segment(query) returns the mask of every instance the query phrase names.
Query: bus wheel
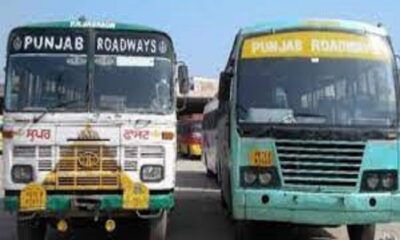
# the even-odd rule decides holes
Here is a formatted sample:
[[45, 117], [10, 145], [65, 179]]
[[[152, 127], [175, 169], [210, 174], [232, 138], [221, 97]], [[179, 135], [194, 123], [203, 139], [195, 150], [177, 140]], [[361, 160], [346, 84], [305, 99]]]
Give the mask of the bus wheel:
[[157, 218], [153, 219], [150, 220], [150, 225], [149, 240], [165, 240], [167, 236], [167, 231], [168, 215], [167, 211], [163, 211], [161, 215]]
[[17, 232], [18, 240], [44, 240], [46, 235], [47, 230], [47, 226], [46, 222], [42, 219], [34, 219], [32, 220], [18, 220], [17, 227]]
[[349, 237], [350, 240], [374, 240], [375, 232], [375, 224], [371, 224], [369, 225], [348, 225], [347, 228], [348, 233]]
[[246, 221], [242, 221], [238, 220], [239, 221], [235, 221], [235, 235], [234, 239], [237, 240], [248, 240], [252, 239], [252, 234], [251, 223]]

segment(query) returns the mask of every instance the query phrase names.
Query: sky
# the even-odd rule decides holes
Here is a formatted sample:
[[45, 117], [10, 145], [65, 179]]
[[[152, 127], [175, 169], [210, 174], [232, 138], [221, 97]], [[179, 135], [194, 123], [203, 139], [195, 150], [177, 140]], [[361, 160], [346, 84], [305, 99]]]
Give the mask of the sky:
[[[173, 39], [178, 58], [188, 64], [191, 75], [216, 78], [224, 67], [235, 36], [240, 27], [273, 20], [312, 18], [336, 18], [365, 21], [373, 24], [382, 23], [391, 33], [394, 48], [400, 52], [400, 0], [273, 0], [165, 0], [66, 0], [62, 1], [46, 0], [29, 1], [25, 0], [2, 0], [0, 11], [0, 66], [5, 66], [6, 45], [8, 33], [14, 27], [28, 23], [64, 20], [77, 20], [81, 15], [90, 20], [104, 20], [147, 25], [161, 29], [169, 33]], [[0, 70], [0, 81], [4, 80], [4, 72]]]

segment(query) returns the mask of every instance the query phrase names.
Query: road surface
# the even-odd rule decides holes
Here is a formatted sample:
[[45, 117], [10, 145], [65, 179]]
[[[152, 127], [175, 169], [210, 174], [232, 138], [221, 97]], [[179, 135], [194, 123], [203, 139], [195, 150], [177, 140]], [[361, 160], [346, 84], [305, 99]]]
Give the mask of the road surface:
[[[173, 240], [229, 240], [233, 239], [233, 227], [220, 205], [219, 198], [219, 191], [214, 180], [206, 177], [204, 168], [200, 161], [179, 160], [177, 168], [176, 208], [170, 216], [168, 239]], [[274, 240], [328, 240], [333, 239], [344, 240], [348, 239], [345, 228], [343, 227], [330, 229], [320, 228], [311, 228], [287, 226], [275, 226], [266, 231], [263, 239]], [[117, 233], [108, 237], [101, 228], [97, 226], [87, 226], [74, 231], [73, 240], [101, 240], [116, 239], [120, 240], [129, 239], [145, 239], [145, 230], [135, 227], [133, 223], [128, 225], [119, 225]], [[1, 211], [0, 216], [0, 240], [16, 240], [14, 217]], [[387, 224], [383, 225], [379, 225], [377, 229], [377, 240], [400, 240], [400, 224]], [[52, 231], [48, 236], [48, 240], [56, 240], [60, 238]]]

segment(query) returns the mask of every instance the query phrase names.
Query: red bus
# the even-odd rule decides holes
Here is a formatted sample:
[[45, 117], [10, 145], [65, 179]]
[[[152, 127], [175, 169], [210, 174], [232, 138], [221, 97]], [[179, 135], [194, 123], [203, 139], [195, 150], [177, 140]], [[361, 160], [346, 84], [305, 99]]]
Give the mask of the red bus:
[[200, 158], [202, 154], [202, 126], [203, 114], [190, 114], [192, 115], [182, 116], [178, 122], [178, 151], [181, 155], [186, 156], [192, 158]]

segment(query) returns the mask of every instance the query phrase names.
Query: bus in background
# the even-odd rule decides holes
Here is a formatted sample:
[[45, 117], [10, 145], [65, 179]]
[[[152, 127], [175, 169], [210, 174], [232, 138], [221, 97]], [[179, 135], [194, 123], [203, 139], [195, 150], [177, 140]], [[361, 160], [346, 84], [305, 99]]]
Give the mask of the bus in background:
[[217, 150], [217, 120], [218, 100], [219, 99], [215, 98], [211, 101], [205, 105], [203, 114], [202, 133], [203, 138], [202, 145], [203, 150], [202, 159], [205, 165], [207, 172], [207, 176], [217, 176], [217, 154], [216, 156]]
[[203, 114], [192, 114], [190, 115], [186, 115], [181, 117], [178, 121], [178, 152], [182, 155], [191, 158], [200, 158], [202, 154], [202, 124]]
[[153, 28], [134, 24], [125, 24], [110, 22], [94, 22], [81, 19], [77, 21], [52, 22], [28, 25], [13, 29], [9, 36], [7, 57], [4, 126], [4, 164], [3, 183], [5, 191], [4, 205], [6, 210], [17, 215], [18, 240], [45, 239], [47, 224], [57, 229], [59, 234], [69, 240], [72, 226], [79, 222], [95, 222], [103, 226], [106, 232], [111, 233], [116, 229], [118, 219], [135, 219], [134, 224], [149, 224], [149, 239], [164, 240], [166, 235], [168, 213], [174, 206], [176, 146], [175, 70], [182, 89], [188, 89], [188, 68], [182, 64], [178, 67], [172, 41], [167, 33]]
[[221, 73], [219, 90], [218, 157], [220, 168], [222, 199], [235, 222], [237, 239], [251, 239], [253, 222], [282, 222], [306, 225], [331, 226], [346, 225], [350, 240], [374, 240], [375, 223], [386, 223], [400, 220], [399, 165], [399, 152], [398, 77], [389, 35], [383, 27], [350, 21], [324, 19], [287, 22], [267, 23], [241, 29], [237, 35], [225, 70]]

